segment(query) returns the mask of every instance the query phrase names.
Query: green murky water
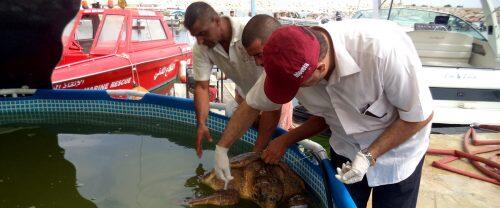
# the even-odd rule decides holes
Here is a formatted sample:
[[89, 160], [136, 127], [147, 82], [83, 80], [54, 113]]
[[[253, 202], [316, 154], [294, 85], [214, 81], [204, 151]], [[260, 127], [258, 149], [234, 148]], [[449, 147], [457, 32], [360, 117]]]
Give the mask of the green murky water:
[[[14, 115], [0, 115], [1, 124], [18, 120], [16, 124], [0, 125], [0, 208], [44, 208], [89, 208], [93, 207], [110, 208], [129, 208], [183, 207], [179, 204], [186, 198], [209, 195], [212, 191], [199, 183], [198, 177], [213, 167], [213, 146], [206, 144], [202, 160], [195, 155], [193, 142], [195, 134], [194, 126], [163, 120], [147, 120], [143, 118], [111, 115], [106, 116], [83, 114], [61, 115], [39, 114], [37, 122], [25, 121]], [[240, 142], [231, 154], [251, 149], [250, 145]], [[233, 207], [255, 207], [256, 205], [246, 200]]]

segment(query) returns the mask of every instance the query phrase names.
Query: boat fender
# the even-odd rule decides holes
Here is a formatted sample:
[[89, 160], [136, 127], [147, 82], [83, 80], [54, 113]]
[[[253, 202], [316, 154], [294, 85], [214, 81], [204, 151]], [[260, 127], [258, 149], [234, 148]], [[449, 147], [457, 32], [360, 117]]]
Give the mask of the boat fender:
[[187, 65], [187, 61], [183, 60], [181, 61], [180, 62], [180, 66], [178, 72], [178, 76], [179, 78], [182, 83], [186, 83], [187, 80], [186, 75]]
[[[133, 87], [135, 88], [131, 89], [139, 92], [142, 92], [149, 93], [149, 91], [143, 87], [141, 86], [136, 86], [138, 87]], [[142, 97], [134, 96], [128, 96], [128, 99], [134, 100], [138, 100], [142, 99]]]

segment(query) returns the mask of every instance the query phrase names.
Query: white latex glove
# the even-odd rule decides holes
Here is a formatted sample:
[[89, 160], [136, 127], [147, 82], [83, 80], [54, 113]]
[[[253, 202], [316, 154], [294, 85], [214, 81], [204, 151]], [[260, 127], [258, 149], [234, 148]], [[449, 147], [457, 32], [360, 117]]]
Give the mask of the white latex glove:
[[361, 151], [359, 151], [356, 155], [352, 165], [348, 162], [347, 162], [342, 165], [342, 169], [338, 167], [337, 168], [337, 173], [335, 176], [336, 178], [346, 184], [350, 184], [355, 183], [361, 181], [368, 170], [370, 163], [369, 161]]
[[227, 155], [228, 149], [220, 146], [216, 145], [215, 152], [215, 165], [214, 169], [217, 177], [225, 182], [224, 189], [225, 191], [227, 188], [227, 184], [228, 186], [229, 181], [233, 179], [233, 177], [231, 176], [229, 164], [229, 159]]

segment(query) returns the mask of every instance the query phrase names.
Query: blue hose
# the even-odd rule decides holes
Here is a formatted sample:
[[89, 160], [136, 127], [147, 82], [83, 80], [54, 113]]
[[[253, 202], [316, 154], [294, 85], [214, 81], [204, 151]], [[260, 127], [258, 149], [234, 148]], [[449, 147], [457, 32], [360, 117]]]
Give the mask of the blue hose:
[[344, 184], [337, 179], [335, 177], [336, 172], [333, 168], [331, 164], [329, 159], [325, 159], [321, 160], [321, 165], [324, 170], [325, 177], [327, 185], [327, 189], [331, 190], [329, 191], [333, 200], [333, 202], [336, 208], [356, 208], [356, 206], [354, 202]]

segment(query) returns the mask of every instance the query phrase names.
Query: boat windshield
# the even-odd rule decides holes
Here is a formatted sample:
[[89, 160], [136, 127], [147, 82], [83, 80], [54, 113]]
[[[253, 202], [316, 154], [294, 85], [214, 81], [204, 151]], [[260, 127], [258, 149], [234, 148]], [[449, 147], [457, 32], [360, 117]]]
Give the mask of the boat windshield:
[[[96, 47], [97, 48], [101, 50], [104, 49], [104, 50], [108, 49], [114, 49], [122, 31], [125, 17], [121, 15], [107, 15], [107, 16], [104, 21], [105, 21], [100, 33]], [[123, 34], [121, 38], [124, 38]]]
[[[395, 22], [402, 26], [407, 28], [411, 30], [415, 29], [415, 24], [434, 24], [440, 17], [444, 17], [448, 20], [447, 23], [443, 24], [441, 28], [435, 28], [438, 30], [444, 30], [457, 32], [469, 35], [477, 39], [485, 41], [486, 39], [484, 35], [478, 30], [474, 26], [460, 18], [452, 14], [443, 13], [439, 12], [422, 10], [417, 9], [399, 8], [392, 8], [389, 21], [390, 20]], [[368, 18], [374, 18], [373, 10], [362, 10], [354, 13], [353, 19]], [[383, 19], [387, 19], [389, 11], [388, 9], [380, 9], [379, 18]]]

